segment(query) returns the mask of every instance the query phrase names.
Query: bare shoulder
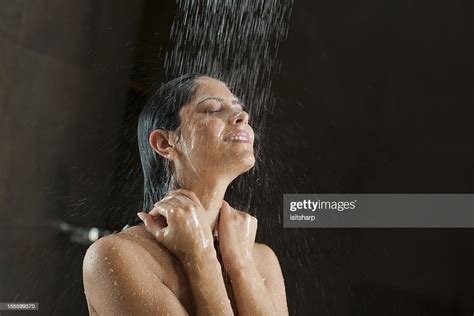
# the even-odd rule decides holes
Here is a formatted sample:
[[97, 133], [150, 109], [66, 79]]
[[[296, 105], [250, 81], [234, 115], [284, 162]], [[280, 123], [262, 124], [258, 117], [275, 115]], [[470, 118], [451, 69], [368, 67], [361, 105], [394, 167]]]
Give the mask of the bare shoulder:
[[[83, 266], [83, 270], [94, 269], [95, 265], [98, 261], [113, 259], [116, 257], [122, 257], [127, 250], [132, 250], [139, 245], [135, 242], [126, 239], [122, 236], [118, 234], [113, 234], [101, 238], [97, 240], [87, 249], [84, 259]], [[116, 262], [119, 263], [128, 260], [133, 256], [127, 255], [121, 259]]]
[[99, 263], [104, 261], [111, 265], [113, 265], [120, 270], [121, 266], [131, 266], [138, 264], [142, 269], [151, 270], [155, 272], [159, 272], [159, 267], [160, 261], [166, 257], [167, 253], [159, 244], [154, 241], [152, 236], [141, 227], [132, 227], [125, 231], [115, 234], [103, 237], [94, 242], [87, 250], [83, 262], [83, 271], [87, 271], [92, 269], [96, 269]]
[[254, 243], [254, 257], [257, 267], [258, 271], [259, 271], [263, 278], [267, 278], [270, 273], [275, 274], [279, 269], [281, 274], [281, 269], [278, 258], [272, 249], [268, 245], [261, 243]]
[[[138, 227], [116, 234], [103, 237], [96, 241], [87, 249], [83, 263], [83, 279], [85, 293], [90, 314], [140, 314], [147, 315], [155, 314], [159, 310], [179, 315], [186, 314], [186, 307], [190, 304], [183, 305], [180, 301], [180, 292], [170, 290], [169, 283], [173, 281], [174, 271], [164, 271], [162, 264], [169, 256], [154, 239], [152, 235], [146, 235], [142, 228]], [[168, 280], [162, 280], [166, 274]]]
[[115, 235], [109, 235], [96, 240], [87, 250], [84, 257], [82, 268], [84, 291], [90, 316], [104, 313], [105, 311], [110, 312], [113, 308], [107, 304], [114, 294], [114, 298], [123, 296], [118, 286], [120, 282], [120, 287], [129, 286], [124, 276], [130, 273], [129, 267], [135, 265], [133, 258], [127, 250], [133, 247], [130, 243], [123, 240]]
[[83, 264], [83, 273], [93, 271], [97, 268], [97, 263], [109, 259], [108, 255], [111, 255], [116, 252], [118, 253], [119, 249], [116, 248], [121, 246], [118, 239], [115, 235], [109, 235], [111, 236], [106, 236], [99, 239], [89, 246], [84, 257]]
[[259, 260], [266, 261], [278, 260], [275, 253], [274, 252], [268, 245], [261, 243], [255, 243], [254, 246], [254, 257]]
[[85, 291], [87, 296], [88, 287], [93, 283], [96, 283], [96, 277], [111, 274], [115, 276], [118, 274], [131, 274], [130, 267], [136, 266], [140, 266], [140, 270], [148, 270], [144, 258], [144, 252], [139, 242], [125, 238], [121, 235], [115, 234], [100, 238], [90, 245], [85, 254], [83, 262], [83, 275]]

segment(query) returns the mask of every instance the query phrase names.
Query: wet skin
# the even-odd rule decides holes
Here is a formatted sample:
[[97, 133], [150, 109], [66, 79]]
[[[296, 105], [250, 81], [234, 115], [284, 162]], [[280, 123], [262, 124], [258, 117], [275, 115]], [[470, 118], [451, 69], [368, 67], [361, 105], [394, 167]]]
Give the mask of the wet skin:
[[[170, 160], [176, 187], [147, 214], [143, 214], [144, 226], [132, 227], [118, 234], [100, 239], [89, 248], [84, 261], [84, 284], [90, 313], [157, 314], [184, 315], [189, 314], [215, 314], [230, 315], [238, 311], [242, 314], [287, 315], [286, 297], [283, 278], [277, 257], [269, 247], [254, 242], [257, 225], [256, 218], [233, 208], [223, 200], [226, 189], [233, 179], [252, 168], [255, 162], [253, 150], [254, 134], [248, 122], [248, 114], [243, 111], [241, 103], [221, 81], [202, 76], [198, 81], [198, 87], [191, 101], [181, 109], [180, 114], [182, 124], [181, 137], [171, 132], [156, 130], [150, 134], [149, 143], [156, 153]], [[159, 215], [166, 218], [168, 226], [164, 226], [155, 220]], [[244, 133], [248, 138], [229, 138], [237, 133]], [[213, 232], [218, 233], [218, 244], [214, 244]], [[222, 270], [228, 273], [228, 278], [223, 277]]]

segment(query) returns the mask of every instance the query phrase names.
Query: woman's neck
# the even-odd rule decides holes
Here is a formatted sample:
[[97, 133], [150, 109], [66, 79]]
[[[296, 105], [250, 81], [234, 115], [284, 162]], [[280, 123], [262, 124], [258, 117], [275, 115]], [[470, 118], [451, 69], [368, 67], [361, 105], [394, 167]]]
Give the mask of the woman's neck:
[[179, 185], [175, 182], [173, 182], [172, 189], [182, 188], [194, 192], [200, 201], [203, 207], [206, 212], [208, 221], [213, 232], [218, 227], [215, 227], [227, 188], [231, 181], [221, 177], [219, 178], [204, 179], [200, 177], [197, 182], [195, 179], [188, 179]]

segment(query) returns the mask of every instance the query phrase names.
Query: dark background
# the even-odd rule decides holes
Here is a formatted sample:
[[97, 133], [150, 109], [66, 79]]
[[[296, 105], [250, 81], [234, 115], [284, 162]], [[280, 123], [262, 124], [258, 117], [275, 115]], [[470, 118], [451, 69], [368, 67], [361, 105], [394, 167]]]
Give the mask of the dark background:
[[[270, 245], [277, 254], [284, 274], [290, 315], [472, 315], [474, 311], [474, 232], [469, 229], [283, 229], [281, 219], [281, 193], [473, 193], [473, 134], [473, 1], [301, 1], [295, 0], [287, 40], [281, 44], [278, 56], [282, 61], [281, 72], [272, 78], [275, 109], [268, 119], [269, 128], [265, 140], [271, 149], [271, 156], [264, 156], [260, 168], [268, 171], [268, 182], [276, 188], [254, 192], [264, 200], [251, 211], [259, 217], [258, 241]], [[163, 59], [171, 44], [168, 39], [175, 12], [174, 1], [16, 1], [1, 1], [0, 27], [0, 302], [40, 302], [40, 315], [88, 314], [82, 284], [82, 261], [87, 245], [74, 242], [51, 223], [58, 219], [80, 227], [96, 227], [113, 230], [120, 228], [139, 208], [141, 183], [135, 132], [137, 116], [153, 85], [164, 78]]]

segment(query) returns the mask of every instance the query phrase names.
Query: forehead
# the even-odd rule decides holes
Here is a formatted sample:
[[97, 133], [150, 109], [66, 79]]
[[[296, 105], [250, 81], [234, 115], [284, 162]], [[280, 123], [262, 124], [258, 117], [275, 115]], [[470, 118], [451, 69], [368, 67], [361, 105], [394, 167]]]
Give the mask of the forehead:
[[235, 97], [224, 82], [218, 80], [213, 78], [207, 77], [201, 77], [196, 80], [197, 82], [197, 86], [193, 96], [190, 102], [181, 108], [180, 112], [182, 116], [186, 116], [190, 114], [195, 111], [199, 102], [209, 97], [215, 97], [223, 99], [234, 99]]
[[234, 96], [225, 83], [216, 79], [208, 77], [201, 77], [197, 79], [197, 87], [194, 96], [194, 100], [204, 97], [208, 97], [212, 96], [224, 98], [233, 98]]

